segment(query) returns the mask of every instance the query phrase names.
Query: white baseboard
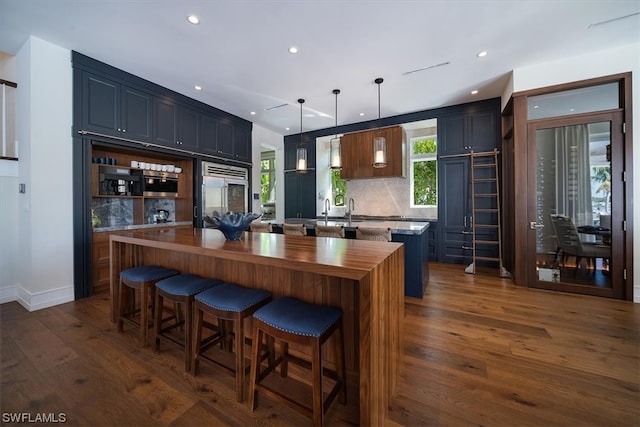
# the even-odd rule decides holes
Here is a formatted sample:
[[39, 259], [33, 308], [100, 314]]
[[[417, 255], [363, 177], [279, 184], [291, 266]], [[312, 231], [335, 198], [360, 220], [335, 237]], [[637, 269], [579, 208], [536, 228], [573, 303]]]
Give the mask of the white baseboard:
[[16, 301], [17, 299], [18, 291], [18, 287], [16, 286], [9, 286], [11, 287], [0, 288], [0, 304], [3, 304], [9, 302]]
[[15, 297], [10, 301], [16, 301], [29, 311], [34, 311], [50, 307], [64, 303], [69, 302], [74, 300], [74, 290], [72, 286], [60, 288], [34, 293], [30, 292], [21, 287], [15, 287]]

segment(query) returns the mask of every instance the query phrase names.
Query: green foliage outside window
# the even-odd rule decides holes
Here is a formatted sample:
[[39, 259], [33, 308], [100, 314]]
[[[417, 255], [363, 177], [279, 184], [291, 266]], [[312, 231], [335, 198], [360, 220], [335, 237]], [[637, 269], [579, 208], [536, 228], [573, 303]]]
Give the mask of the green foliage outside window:
[[[414, 187], [413, 204], [421, 206], [437, 206], [437, 161], [433, 159], [435, 153], [437, 153], [437, 146], [436, 141], [432, 138], [412, 142], [413, 172]], [[420, 156], [431, 155], [423, 160], [419, 160]]]
[[269, 201], [270, 189], [271, 189], [270, 182], [270, 174], [268, 173], [262, 173], [261, 176], [261, 201], [263, 204], [268, 202]]
[[346, 193], [346, 180], [341, 179], [340, 170], [332, 170], [331, 175], [332, 193], [335, 206], [344, 206], [344, 197]]
[[436, 143], [434, 139], [425, 139], [423, 140], [416, 141], [412, 143], [413, 155], [437, 153], [437, 147]]
[[275, 183], [275, 158], [264, 158], [260, 160], [261, 178], [261, 201], [263, 204], [268, 202], [272, 202], [274, 200], [270, 200], [273, 190]]
[[437, 205], [437, 166], [436, 161], [420, 161], [414, 163], [414, 205], [429, 205], [433, 206]]

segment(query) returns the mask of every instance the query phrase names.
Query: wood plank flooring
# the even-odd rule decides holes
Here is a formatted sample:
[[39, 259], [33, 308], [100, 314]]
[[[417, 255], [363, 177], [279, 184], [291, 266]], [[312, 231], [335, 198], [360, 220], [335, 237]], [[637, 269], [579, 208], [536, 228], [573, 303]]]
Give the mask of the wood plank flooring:
[[[430, 264], [430, 281], [424, 299], [405, 298], [404, 351], [398, 387], [389, 409], [388, 424], [415, 426], [448, 426], [471, 425], [496, 426], [640, 426], [640, 304], [583, 296], [526, 289], [485, 273], [474, 276], [463, 273], [464, 265]], [[158, 354], [137, 346], [134, 330], [119, 335], [110, 323], [107, 295], [101, 295], [30, 313], [14, 302], [0, 305], [0, 410], [5, 425], [7, 413], [65, 414], [67, 425], [116, 426], [214, 426], [233, 425], [288, 426], [311, 425], [310, 420], [281, 404], [262, 397], [255, 413], [235, 401], [234, 379], [217, 368], [202, 364], [200, 374], [195, 378], [183, 372], [182, 351], [164, 344]], [[352, 401], [345, 406], [334, 403], [327, 417], [327, 425], [353, 425], [357, 420], [357, 410]], [[305, 391], [294, 382], [283, 385], [295, 394], [304, 395]], [[348, 390], [351, 397], [357, 396], [357, 390]]]

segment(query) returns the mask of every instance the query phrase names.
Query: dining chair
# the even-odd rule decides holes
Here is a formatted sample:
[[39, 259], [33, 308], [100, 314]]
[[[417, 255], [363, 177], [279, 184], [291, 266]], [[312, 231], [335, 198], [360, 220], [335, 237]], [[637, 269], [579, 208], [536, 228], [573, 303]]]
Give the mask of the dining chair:
[[598, 257], [606, 260], [611, 257], [611, 248], [598, 245], [585, 243], [580, 240], [578, 232], [571, 218], [567, 216], [551, 214], [551, 222], [558, 245], [558, 257], [561, 259], [564, 266], [568, 257], [573, 255], [576, 259], [576, 269], [580, 267], [582, 258], [586, 258], [588, 265], [593, 265], [594, 271], [596, 267], [595, 261]]
[[315, 231], [316, 237], [330, 237], [345, 238], [345, 233], [344, 228], [341, 226], [315, 225]]
[[356, 239], [365, 240], [381, 241], [385, 241], [390, 242], [392, 239], [391, 232], [391, 228], [376, 228], [360, 227], [356, 227]]
[[306, 236], [306, 229], [303, 224], [289, 224], [285, 223], [283, 224], [282, 225], [283, 233], [289, 235], [297, 235]]

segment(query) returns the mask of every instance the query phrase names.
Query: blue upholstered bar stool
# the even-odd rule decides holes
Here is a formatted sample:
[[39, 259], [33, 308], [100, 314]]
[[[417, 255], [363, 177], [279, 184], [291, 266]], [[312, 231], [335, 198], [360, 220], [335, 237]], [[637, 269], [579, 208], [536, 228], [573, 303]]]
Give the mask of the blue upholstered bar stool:
[[[249, 394], [251, 410], [256, 408], [258, 391], [263, 392], [267, 395], [281, 400], [300, 412], [312, 418], [315, 426], [323, 426], [325, 413], [338, 393], [341, 404], [346, 404], [346, 383], [342, 321], [342, 312], [339, 308], [306, 303], [290, 297], [283, 297], [264, 306], [254, 313], [254, 329]], [[262, 380], [281, 363], [281, 376], [287, 377], [287, 365], [289, 361], [307, 367], [309, 362], [289, 354], [288, 349], [289, 343], [311, 347], [312, 393], [312, 403], [310, 407], [262, 384]], [[260, 345], [264, 333], [281, 342], [282, 353], [274, 363], [269, 365], [264, 371], [260, 372]], [[323, 369], [321, 347], [334, 334], [336, 371]], [[335, 380], [335, 384], [325, 400], [323, 400], [322, 384], [324, 375]]]
[[[155, 309], [154, 314], [155, 336], [154, 351], [158, 353], [160, 340], [171, 342], [184, 348], [185, 358], [185, 372], [191, 372], [192, 354], [192, 326], [194, 297], [199, 293], [223, 283], [219, 280], [203, 278], [195, 275], [182, 274], [167, 278], [156, 283]], [[178, 308], [175, 315], [163, 320], [162, 316], [165, 299], [174, 303], [184, 305], [184, 319], [180, 318]], [[174, 329], [184, 326], [184, 334], [181, 339], [171, 334]], [[172, 324], [168, 324], [170, 320], [175, 320]]]
[[[234, 284], [226, 283], [198, 294], [195, 298], [194, 342], [194, 363], [191, 371], [196, 376], [199, 366], [199, 361], [204, 360], [222, 367], [234, 373], [236, 378], [236, 395], [239, 402], [244, 401], [244, 387], [246, 374], [244, 350], [245, 341], [244, 326], [244, 320], [269, 301], [271, 294], [267, 291], [242, 287]], [[217, 318], [219, 326], [222, 321], [233, 321], [235, 356], [235, 366], [232, 368], [204, 353], [217, 343], [216, 339], [202, 340], [202, 329], [209, 326], [203, 322], [203, 316], [206, 313]], [[221, 328], [223, 334], [222, 339], [229, 337], [225, 327]]]
[[[139, 338], [139, 343], [142, 347], [146, 345], [147, 339], [147, 332], [149, 325], [149, 305], [154, 303], [155, 289], [155, 284], [161, 280], [179, 274], [178, 271], [153, 265], [136, 267], [121, 271], [118, 287], [118, 331], [123, 333], [123, 323], [128, 323], [140, 327]], [[140, 291], [140, 308], [135, 307], [135, 291]], [[129, 291], [133, 291], [133, 297], [130, 299], [126, 298]], [[138, 312], [140, 316], [138, 321], [135, 317]]]

